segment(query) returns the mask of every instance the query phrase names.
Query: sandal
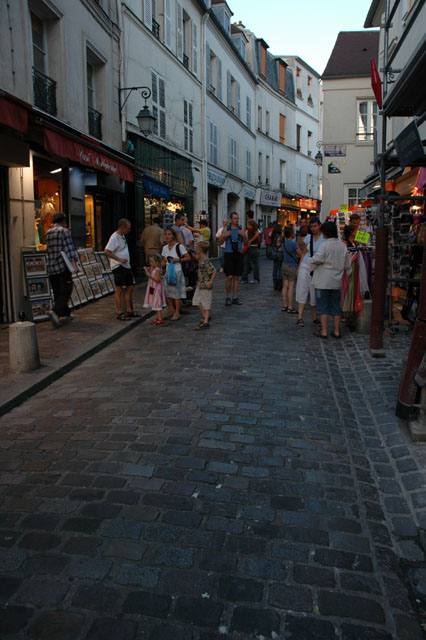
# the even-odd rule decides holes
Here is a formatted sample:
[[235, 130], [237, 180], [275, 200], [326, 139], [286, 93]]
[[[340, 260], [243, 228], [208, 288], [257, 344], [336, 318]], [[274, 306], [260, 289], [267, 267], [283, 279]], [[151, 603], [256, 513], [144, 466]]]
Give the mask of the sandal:
[[314, 321], [313, 319], [313, 324], [318, 325], [320, 325], [320, 321], [317, 317]]
[[335, 338], [336, 339], [341, 339], [342, 337], [342, 335], [340, 334], [336, 334], [334, 331], [330, 333], [331, 337]]
[[281, 312], [286, 312], [288, 311], [288, 307], [284, 306], [283, 306], [281, 310], [283, 311]]
[[174, 314], [170, 319], [170, 320], [175, 321], [179, 320], [181, 317], [181, 315], [178, 315]]
[[116, 316], [116, 319], [123, 321], [127, 321], [130, 320], [126, 313], [122, 312]]
[[199, 329], [202, 325], [205, 322], [202, 320], [198, 322], [195, 328], [195, 329]]
[[141, 317], [141, 314], [140, 314], [136, 312], [132, 311], [133, 312], [126, 312], [126, 315], [130, 318], [134, 318]]
[[292, 308], [293, 309], [288, 308], [287, 310], [287, 314], [288, 313], [293, 315], [298, 313], [298, 311], [296, 309]]
[[304, 327], [304, 323], [303, 319], [298, 319], [297, 324], [297, 326], [302, 327]]
[[327, 335], [323, 335], [319, 329], [315, 331], [314, 330], [313, 335], [314, 335], [321, 338], [322, 339], [327, 339], [328, 337]]
[[196, 330], [206, 329], [209, 328], [209, 324], [203, 321], [203, 322], [196, 327]]

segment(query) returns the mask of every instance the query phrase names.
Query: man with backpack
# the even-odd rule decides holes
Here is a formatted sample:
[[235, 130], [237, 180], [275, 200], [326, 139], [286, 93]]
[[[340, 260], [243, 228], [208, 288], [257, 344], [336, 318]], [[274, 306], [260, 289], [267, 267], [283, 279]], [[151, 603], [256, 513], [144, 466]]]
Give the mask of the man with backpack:
[[222, 234], [218, 240], [220, 244], [225, 243], [224, 254], [224, 270], [226, 278], [226, 306], [230, 306], [233, 304], [238, 305], [243, 304], [239, 301], [238, 294], [239, 279], [243, 272], [243, 247], [245, 232], [239, 224], [239, 213], [233, 212], [230, 217], [230, 223], [225, 226]]

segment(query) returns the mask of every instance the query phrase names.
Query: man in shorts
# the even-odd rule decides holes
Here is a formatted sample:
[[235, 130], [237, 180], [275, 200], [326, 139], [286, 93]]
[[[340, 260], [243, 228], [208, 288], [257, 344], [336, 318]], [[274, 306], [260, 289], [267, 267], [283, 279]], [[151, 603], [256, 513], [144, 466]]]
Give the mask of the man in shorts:
[[230, 223], [226, 226], [222, 235], [218, 240], [220, 244], [225, 243], [224, 254], [224, 270], [226, 278], [226, 306], [230, 306], [233, 304], [238, 305], [243, 304], [239, 301], [238, 294], [239, 279], [242, 275], [243, 271], [243, 244], [245, 232], [239, 224], [239, 218], [238, 213], [233, 212], [230, 217]]
[[[105, 248], [104, 253], [109, 259], [112, 272], [114, 277], [115, 287], [114, 297], [116, 314], [117, 319], [125, 321], [135, 317], [141, 316], [133, 311], [133, 300], [134, 278], [130, 263], [130, 256], [126, 238], [125, 236], [131, 231], [131, 224], [128, 219], [123, 218], [118, 221], [118, 229], [111, 236]], [[124, 295], [125, 310], [122, 305], [123, 291]]]

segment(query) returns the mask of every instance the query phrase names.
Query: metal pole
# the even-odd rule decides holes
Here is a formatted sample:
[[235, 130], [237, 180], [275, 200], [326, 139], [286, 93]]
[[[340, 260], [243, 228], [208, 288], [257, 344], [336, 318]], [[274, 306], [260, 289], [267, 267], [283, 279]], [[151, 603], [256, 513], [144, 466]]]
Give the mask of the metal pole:
[[[370, 336], [370, 354], [374, 357], [386, 357], [383, 348], [383, 335], [388, 256], [388, 243], [387, 230], [385, 226], [386, 171], [386, 162], [385, 155], [387, 143], [387, 122], [382, 104], [381, 114], [382, 120], [382, 144], [380, 164], [380, 172], [381, 194], [379, 214], [379, 223], [376, 235], [375, 268]], [[385, 1], [384, 38], [383, 84], [383, 103], [387, 93], [387, 68], [389, 0]]]

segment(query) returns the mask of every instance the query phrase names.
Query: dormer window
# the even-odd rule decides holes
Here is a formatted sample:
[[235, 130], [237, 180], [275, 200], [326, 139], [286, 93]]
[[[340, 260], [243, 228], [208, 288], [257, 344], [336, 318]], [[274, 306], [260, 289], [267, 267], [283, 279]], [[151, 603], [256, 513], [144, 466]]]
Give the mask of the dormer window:
[[211, 0], [211, 6], [217, 18], [221, 24], [228, 35], [230, 35], [231, 27], [231, 18], [233, 14], [226, 2], [223, 0]]

